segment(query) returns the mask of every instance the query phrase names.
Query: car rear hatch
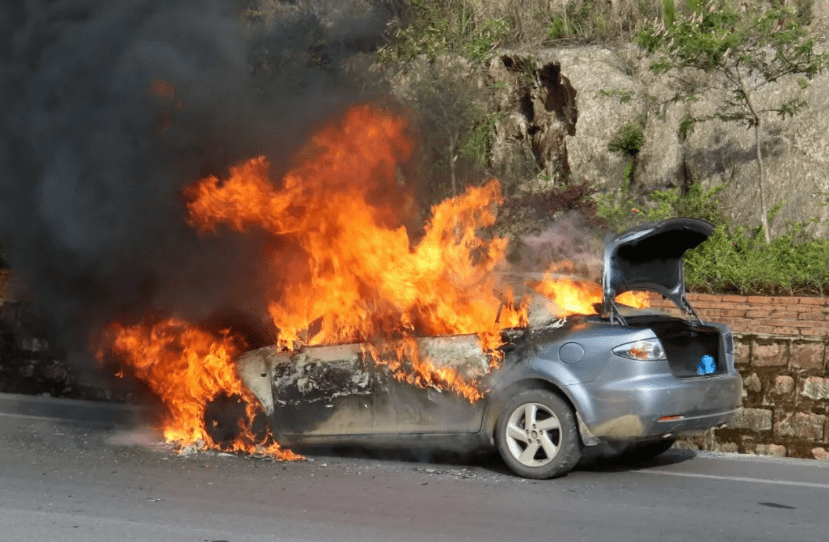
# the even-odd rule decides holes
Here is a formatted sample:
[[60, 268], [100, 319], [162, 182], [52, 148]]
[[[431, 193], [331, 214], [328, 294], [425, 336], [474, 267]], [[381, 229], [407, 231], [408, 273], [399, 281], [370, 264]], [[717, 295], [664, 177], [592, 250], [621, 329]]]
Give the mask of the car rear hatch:
[[[605, 244], [603, 274], [603, 313], [613, 323], [650, 327], [662, 343], [674, 376], [681, 377], [719, 374], [728, 370], [723, 358], [729, 351], [730, 336], [725, 327], [703, 323], [687, 301], [685, 289], [683, 255], [703, 242], [710, 236], [714, 228], [708, 221], [691, 218], [673, 218], [657, 222], [647, 223], [622, 233], [611, 239]], [[689, 316], [688, 320], [654, 315], [624, 319], [613, 300], [620, 294], [630, 290], [647, 290], [654, 291], [673, 301], [680, 310]]]
[[644, 224], [626, 231], [610, 239], [605, 245], [603, 267], [603, 312], [615, 322], [621, 319], [613, 301], [619, 294], [631, 290], [651, 290], [659, 293], [671, 300], [684, 312], [694, 314], [693, 310], [687, 301], [685, 292], [683, 256], [686, 251], [699, 245], [710, 236], [714, 228], [712, 224], [704, 220], [682, 217]]

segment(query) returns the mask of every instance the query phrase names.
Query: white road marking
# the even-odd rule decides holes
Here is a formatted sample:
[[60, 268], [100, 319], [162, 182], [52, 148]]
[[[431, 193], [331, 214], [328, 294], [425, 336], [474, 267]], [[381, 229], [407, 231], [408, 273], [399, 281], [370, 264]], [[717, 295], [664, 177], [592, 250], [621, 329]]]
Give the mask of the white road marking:
[[805, 487], [823, 489], [829, 489], [829, 484], [804, 482], [784, 480], [770, 480], [754, 478], [703, 474], [653, 470], [637, 470], [634, 472], [649, 474], [667, 475], [674, 476], [732, 481], [758, 483], [777, 485], [783, 485]]

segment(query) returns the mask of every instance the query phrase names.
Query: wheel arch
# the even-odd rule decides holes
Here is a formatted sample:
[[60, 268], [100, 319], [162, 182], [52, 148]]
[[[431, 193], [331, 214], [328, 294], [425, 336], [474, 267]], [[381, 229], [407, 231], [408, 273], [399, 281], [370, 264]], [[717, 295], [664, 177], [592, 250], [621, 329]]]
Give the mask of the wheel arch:
[[503, 387], [493, 392], [494, 396], [489, 402], [483, 420], [483, 428], [491, 445], [494, 444], [495, 432], [500, 412], [513, 395], [521, 391], [532, 389], [540, 389], [549, 391], [557, 395], [570, 407], [581, 427], [579, 410], [573, 400], [558, 383], [536, 376], [529, 376], [514, 381]]

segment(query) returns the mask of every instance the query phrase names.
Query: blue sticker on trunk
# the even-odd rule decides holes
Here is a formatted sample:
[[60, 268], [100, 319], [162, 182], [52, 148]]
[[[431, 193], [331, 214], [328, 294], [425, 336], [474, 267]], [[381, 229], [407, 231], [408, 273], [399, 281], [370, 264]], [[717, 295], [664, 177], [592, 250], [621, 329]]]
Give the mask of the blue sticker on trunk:
[[711, 374], [716, 372], [716, 366], [715, 361], [713, 357], [709, 355], [704, 355], [701, 359], [698, 365], [697, 369], [698, 375], [704, 375]]

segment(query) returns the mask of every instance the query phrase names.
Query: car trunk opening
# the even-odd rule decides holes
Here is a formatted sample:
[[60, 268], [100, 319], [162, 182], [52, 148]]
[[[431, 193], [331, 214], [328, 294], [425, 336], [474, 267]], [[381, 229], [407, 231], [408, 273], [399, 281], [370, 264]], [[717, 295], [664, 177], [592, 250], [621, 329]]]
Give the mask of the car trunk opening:
[[[678, 318], [667, 318], [663, 316], [628, 318], [628, 324], [637, 326], [648, 327], [654, 332], [664, 348], [672, 374], [678, 378], [687, 377], [707, 376], [725, 373], [728, 369], [722, 355], [723, 349], [721, 343], [725, 338], [718, 327], [699, 323]], [[701, 375], [700, 368], [701, 362], [705, 367], [704, 356], [711, 356], [707, 366]]]

